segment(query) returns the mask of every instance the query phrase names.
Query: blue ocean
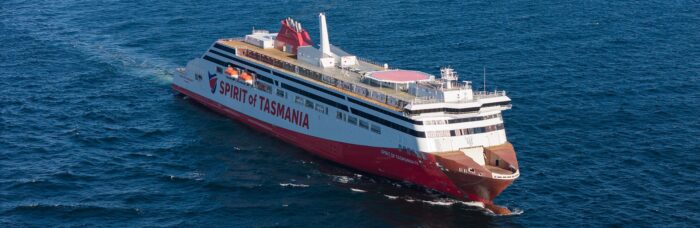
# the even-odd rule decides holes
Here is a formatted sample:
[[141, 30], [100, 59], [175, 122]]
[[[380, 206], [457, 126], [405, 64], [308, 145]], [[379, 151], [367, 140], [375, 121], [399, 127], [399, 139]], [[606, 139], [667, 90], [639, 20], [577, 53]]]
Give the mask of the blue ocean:
[[[164, 226], [197, 227], [474, 227], [611, 226], [700, 227], [700, 4], [696, 1], [465, 1], [180, 1], [141, 1], [5, 0], [0, 3], [0, 227], [40, 227], [55, 226], [118, 227]], [[282, 18], [294, 17], [318, 40], [318, 12], [327, 14], [331, 43], [361, 57], [405, 69], [419, 70], [438, 75], [440, 66], [453, 66], [463, 80], [471, 80], [481, 90], [486, 69], [486, 90], [507, 90], [514, 107], [503, 114], [508, 137], [518, 152], [522, 176], [495, 201], [517, 212], [510, 216], [495, 216], [468, 202], [460, 202], [416, 186], [363, 173], [321, 159], [175, 95], [170, 86], [176, 68], [201, 55], [218, 38], [243, 36], [254, 28], [276, 31]]]

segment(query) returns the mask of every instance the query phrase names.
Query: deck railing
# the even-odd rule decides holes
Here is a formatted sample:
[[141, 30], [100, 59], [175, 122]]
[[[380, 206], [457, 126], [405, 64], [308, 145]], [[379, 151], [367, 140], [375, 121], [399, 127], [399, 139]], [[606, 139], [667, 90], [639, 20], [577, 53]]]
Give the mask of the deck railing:
[[224, 38], [218, 39], [221, 41], [244, 41], [245, 39], [245, 37], [233, 37], [231, 38]]
[[506, 91], [502, 90], [500, 91], [497, 90], [493, 91], [474, 91], [474, 98], [477, 99], [491, 98], [492, 97], [506, 96]]

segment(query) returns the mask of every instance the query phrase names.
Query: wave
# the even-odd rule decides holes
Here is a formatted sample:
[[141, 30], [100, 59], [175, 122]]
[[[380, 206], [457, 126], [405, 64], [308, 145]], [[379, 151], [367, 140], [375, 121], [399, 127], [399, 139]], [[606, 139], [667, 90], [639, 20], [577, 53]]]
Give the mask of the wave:
[[52, 175], [54, 177], [59, 179], [72, 181], [73, 180], [94, 180], [98, 178], [98, 176], [81, 174], [77, 174], [72, 172], [65, 171], [61, 171]]
[[255, 191], [261, 194], [263, 192], [268, 190], [269, 189], [261, 184], [253, 183], [239, 183], [233, 184], [229, 182], [208, 182], [203, 186], [207, 189], [215, 191], [225, 191], [240, 190]]
[[131, 152], [133, 153], [128, 153], [127, 156], [134, 157], [154, 157], [155, 155], [151, 153], [141, 152]]
[[364, 193], [368, 191], [365, 190], [353, 188], [350, 188], [351, 191], [356, 192]]
[[143, 213], [141, 209], [137, 208], [113, 207], [108, 207], [96, 205], [76, 204], [62, 204], [60, 203], [56, 204], [34, 203], [32, 204], [17, 205], [6, 211], [2, 214], [21, 213], [37, 213], [44, 215], [53, 213], [56, 214], [61, 214], [72, 217], [89, 216], [95, 217], [96, 216], [113, 216], [117, 215], [125, 217], [130, 216], [138, 216]]
[[7, 185], [7, 189], [24, 189], [27, 191], [31, 191], [27, 189], [46, 190], [44, 189], [61, 190], [78, 189], [82, 187], [81, 184], [64, 183], [60, 182], [55, 182], [50, 180], [36, 179], [23, 179], [14, 181], [14, 183]]
[[204, 176], [205, 176], [203, 173], [196, 171], [192, 172], [185, 173], [184, 175], [166, 175], [166, 178], [176, 181], [199, 181], [204, 180]]

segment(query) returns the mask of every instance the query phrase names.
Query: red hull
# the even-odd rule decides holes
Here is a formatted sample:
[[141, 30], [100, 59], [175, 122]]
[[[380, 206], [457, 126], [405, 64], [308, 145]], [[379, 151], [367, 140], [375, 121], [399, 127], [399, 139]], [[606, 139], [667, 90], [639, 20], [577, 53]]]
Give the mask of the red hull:
[[[500, 181], [472, 175], [462, 175], [456, 178], [450, 171], [443, 172], [436, 164], [437, 157], [428, 153], [424, 153], [425, 159], [421, 159], [410, 153], [394, 148], [388, 148], [372, 147], [338, 142], [299, 133], [275, 126], [261, 121], [236, 111], [200, 95], [196, 94], [174, 84], [173, 89], [216, 111], [236, 120], [240, 121], [256, 129], [267, 133], [326, 159], [366, 172], [392, 179], [406, 181], [445, 193], [458, 199], [478, 201], [490, 204], [495, 196], [508, 186], [512, 181]], [[472, 189], [489, 189], [485, 195], [483, 191], [475, 191]]]

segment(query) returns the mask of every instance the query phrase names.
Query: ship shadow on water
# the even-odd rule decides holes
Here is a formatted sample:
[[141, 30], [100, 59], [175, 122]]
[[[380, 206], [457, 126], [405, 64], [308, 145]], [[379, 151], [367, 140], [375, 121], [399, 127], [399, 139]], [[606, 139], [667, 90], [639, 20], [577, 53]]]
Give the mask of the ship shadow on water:
[[[256, 145], [249, 143], [240, 146], [247, 152], [265, 153], [261, 156], [283, 157], [284, 163], [302, 166], [302, 172], [292, 174], [293, 183], [277, 183], [281, 186], [286, 187], [300, 186], [314, 188], [320, 184], [334, 186], [337, 194], [344, 194], [352, 200], [351, 206], [361, 208], [364, 213], [370, 213], [378, 222], [398, 226], [426, 226], [430, 227], [461, 226], [468, 224], [474, 226], [507, 225], [509, 220], [502, 216], [497, 216], [483, 208], [483, 204], [476, 202], [467, 202], [456, 200], [436, 191], [406, 182], [398, 181], [364, 172], [327, 160], [251, 127], [209, 109], [203, 105], [188, 98], [178, 93], [175, 97], [183, 104], [194, 106], [197, 114], [208, 113], [215, 114], [217, 118], [225, 118], [231, 122], [233, 128], [245, 131], [246, 137], [264, 145]], [[315, 182], [307, 185], [304, 181]], [[195, 122], [185, 124], [195, 126]], [[224, 163], [230, 158], [222, 158]], [[273, 140], [276, 143], [265, 143]], [[231, 203], [237, 200], [228, 199]], [[236, 150], [242, 150], [237, 146]]]

